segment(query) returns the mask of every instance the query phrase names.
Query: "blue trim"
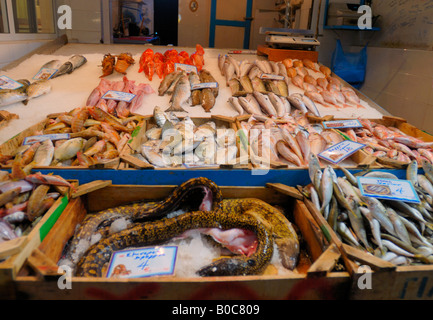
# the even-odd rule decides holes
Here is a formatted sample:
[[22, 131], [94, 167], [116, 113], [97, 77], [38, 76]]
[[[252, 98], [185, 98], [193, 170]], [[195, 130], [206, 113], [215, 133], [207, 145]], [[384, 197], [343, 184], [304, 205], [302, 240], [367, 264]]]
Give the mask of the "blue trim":
[[[182, 170], [138, 170], [86, 169], [35, 169], [45, 175], [51, 173], [61, 176], [66, 179], [78, 180], [80, 185], [97, 180], [111, 180], [113, 184], [120, 185], [178, 185], [194, 177], [206, 177], [212, 180], [219, 185], [224, 186], [264, 186], [268, 183], [280, 183], [291, 186], [295, 186], [300, 185], [304, 186], [310, 184], [308, 170], [302, 169], [275, 169], [267, 171], [262, 171], [263, 175], [252, 175], [251, 170], [231, 169], [207, 170], [190, 169]], [[406, 175], [406, 170], [387, 169], [381, 169], [382, 172], [391, 172], [401, 179], [405, 179]], [[338, 169], [334, 169], [338, 176], [344, 176], [343, 172]], [[361, 169], [350, 170], [353, 174], [362, 170]]]
[[[210, 24], [209, 33], [209, 47], [215, 47], [215, 29], [217, 25], [224, 26], [240, 27], [245, 29], [244, 34], [243, 49], [248, 49], [250, 40], [251, 28], [251, 20], [240, 21], [236, 20], [230, 20], [216, 19], [217, 0], [212, 0], [211, 3]], [[246, 11], [246, 17], [252, 17], [252, 12], [253, 0], [247, 0]]]

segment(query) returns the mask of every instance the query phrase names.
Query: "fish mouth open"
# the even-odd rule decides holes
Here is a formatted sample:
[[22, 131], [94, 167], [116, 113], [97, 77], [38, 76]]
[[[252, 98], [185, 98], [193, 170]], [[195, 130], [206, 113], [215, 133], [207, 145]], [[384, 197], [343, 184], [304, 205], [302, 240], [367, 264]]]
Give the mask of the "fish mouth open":
[[203, 194], [203, 198], [199, 208], [200, 211], [210, 211], [212, 210], [213, 202], [213, 193], [211, 189], [207, 187], [204, 186], [200, 188]]

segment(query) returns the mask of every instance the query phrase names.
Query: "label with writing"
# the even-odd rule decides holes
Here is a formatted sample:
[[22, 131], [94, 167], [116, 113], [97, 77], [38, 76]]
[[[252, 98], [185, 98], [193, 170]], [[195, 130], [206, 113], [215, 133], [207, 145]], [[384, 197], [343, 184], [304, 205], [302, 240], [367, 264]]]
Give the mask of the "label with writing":
[[216, 82], [209, 82], [207, 83], [203, 83], [195, 84], [191, 86], [191, 90], [196, 90], [208, 88], [218, 88], [218, 83]]
[[257, 50], [230, 50], [229, 49], [228, 54], [251, 54], [255, 55], [257, 54]]
[[23, 84], [16, 81], [8, 77], [8, 76], [3, 75], [1, 76], [0, 77], [0, 89], [5, 89], [14, 90], [19, 88], [23, 86]]
[[420, 199], [411, 182], [407, 180], [393, 179], [388, 179], [372, 177], [357, 177], [358, 185], [362, 195], [365, 196], [376, 198], [392, 200], [398, 200], [406, 202], [416, 203], [420, 203]]
[[102, 96], [102, 99], [112, 100], [130, 102], [133, 100], [136, 95], [130, 93], [118, 91], [111, 90], [107, 92]]
[[155, 247], [147, 247], [118, 251], [114, 252], [111, 258], [107, 274], [107, 278], [135, 278], [162, 275], [173, 275], [177, 254], [178, 246], [157, 246]]
[[265, 73], [261, 74], [260, 78], [264, 80], [284, 80], [284, 76], [272, 74], [268, 74]]
[[47, 80], [53, 77], [54, 75], [58, 70], [59, 69], [47, 68], [41, 68], [37, 74], [32, 78], [35, 80]]
[[175, 63], [175, 70], [182, 70], [188, 73], [194, 72], [198, 74], [198, 71], [196, 66], [192, 65], [185, 64], [179, 63]]
[[324, 120], [323, 125], [325, 129], [330, 129], [349, 128], [362, 128], [363, 126], [360, 122], [359, 120], [353, 119], [351, 120], [343, 120], [325, 121]]
[[357, 151], [365, 147], [365, 145], [363, 144], [352, 141], [346, 140], [332, 146], [317, 155], [322, 158], [335, 164], [340, 162], [348, 157]]
[[28, 145], [33, 144], [38, 142], [42, 142], [49, 139], [54, 141], [59, 140], [66, 140], [70, 139], [70, 134], [68, 133], [62, 133], [60, 134], [51, 134], [41, 135], [26, 137], [23, 142], [23, 145]]

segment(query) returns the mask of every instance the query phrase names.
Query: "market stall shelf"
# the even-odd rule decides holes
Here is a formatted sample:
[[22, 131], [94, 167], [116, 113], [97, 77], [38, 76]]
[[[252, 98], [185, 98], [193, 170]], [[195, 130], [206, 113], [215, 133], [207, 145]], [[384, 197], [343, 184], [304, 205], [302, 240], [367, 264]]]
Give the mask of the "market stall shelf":
[[[299, 259], [294, 270], [281, 269], [278, 260], [272, 260], [264, 273], [253, 275], [197, 277], [197, 275], [181, 276], [168, 276], [122, 279], [99, 277], [72, 277], [71, 290], [58, 290], [56, 281], [49, 281], [60, 278], [57, 263], [60, 259], [65, 245], [74, 232], [76, 225], [82, 223], [90, 213], [136, 201], [151, 201], [157, 199], [165, 199], [177, 188], [173, 186], [139, 186], [111, 185], [73, 199], [50, 234], [32, 255], [27, 264], [16, 278], [17, 293], [25, 294], [30, 298], [42, 298], [40, 292], [45, 292], [43, 298], [49, 299], [50, 293], [58, 299], [103, 299], [110, 296], [134, 295], [129, 298], [148, 299], [240, 299], [298, 299], [313, 298], [332, 299], [345, 297], [347, 286], [350, 282], [337, 250], [329, 247], [329, 243], [321, 234], [317, 225], [302, 202], [279, 192], [275, 188], [257, 187], [220, 187], [223, 199], [237, 199], [246, 201], [253, 198], [270, 204], [276, 208], [284, 209], [285, 216], [293, 225], [298, 235], [300, 247]], [[203, 250], [199, 256], [207, 256]], [[180, 256], [177, 263], [181, 264]]]

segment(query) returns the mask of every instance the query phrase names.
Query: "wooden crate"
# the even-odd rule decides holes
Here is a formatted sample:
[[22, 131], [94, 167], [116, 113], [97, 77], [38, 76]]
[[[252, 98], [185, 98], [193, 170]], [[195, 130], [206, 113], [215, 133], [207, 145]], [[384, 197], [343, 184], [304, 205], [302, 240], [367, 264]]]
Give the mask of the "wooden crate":
[[304, 202], [309, 211], [328, 240], [337, 247], [342, 255], [346, 257], [347, 261], [347, 269], [351, 276], [351, 284], [349, 294], [349, 299], [362, 300], [408, 300], [433, 299], [433, 265], [401, 266], [397, 266], [358, 249], [342, 243], [338, 237], [321, 214], [315, 207], [310, 200], [305, 199]]
[[13, 282], [16, 277], [18, 272], [22, 267], [28, 257], [31, 255], [32, 251], [38, 247], [48, 235], [50, 230], [55, 224], [65, 208], [68, 206], [69, 200], [69, 195], [65, 194], [56, 200], [56, 201], [48, 211], [44, 215], [40, 221], [35, 225], [29, 234], [0, 244], [0, 258], [3, 262], [0, 262], [0, 297], [5, 297], [9, 299], [13, 285]]
[[[172, 169], [178, 170], [189, 169], [184, 166], [160, 168], [139, 159], [139, 157], [133, 156], [139, 154], [141, 144], [148, 140], [145, 134], [145, 132], [156, 125], [153, 115], [144, 116], [144, 120], [140, 123], [132, 134], [132, 138], [125, 147], [121, 153], [120, 158], [122, 163], [119, 165], [118, 169], [137, 169], [174, 170]], [[233, 129], [236, 133], [237, 129], [235, 118], [218, 115], [213, 115], [209, 117], [201, 117], [191, 118], [197, 127], [198, 126], [209, 121], [215, 122], [217, 127], [224, 127], [228, 129]], [[248, 168], [248, 161], [244, 161], [239, 156], [239, 141], [237, 141], [238, 152], [236, 160], [233, 164], [211, 165], [192, 167], [195, 169], [218, 169], [222, 168], [226, 169], [233, 168]]]
[[318, 62], [318, 52], [309, 50], [300, 50], [280, 49], [272, 48], [267, 46], [259, 45], [257, 49], [257, 55], [266, 55], [269, 61], [281, 61], [287, 58], [304, 60], [302, 59], [308, 59], [314, 62]]
[[[48, 114], [46, 119], [26, 129], [12, 138], [0, 145], [0, 155], [10, 156], [11, 155], [15, 155], [16, 151], [23, 143], [26, 138], [31, 136], [40, 134], [40, 132], [44, 130], [50, 119], [54, 118], [61, 114]], [[82, 166], [35, 166], [34, 169], [54, 169], [58, 170], [73, 169], [117, 169], [120, 164], [120, 154], [119, 156], [106, 162], [102, 163], [98, 163], [88, 167]], [[11, 166], [1, 165], [0, 163], [0, 167], [3, 168], [10, 169]]]
[[169, 195], [175, 186], [144, 186], [112, 185], [92, 192], [72, 200], [44, 242], [35, 250], [15, 282], [17, 294], [26, 296], [30, 299], [110, 299], [114, 298], [143, 299], [180, 299], [184, 300], [207, 299], [328, 299], [345, 298], [350, 282], [349, 274], [344, 271], [333, 271], [341, 256], [334, 246], [329, 246], [301, 199], [300, 193], [294, 188], [279, 184], [270, 184], [266, 187], [221, 187], [224, 198], [238, 198], [253, 197], [261, 199], [271, 204], [291, 208], [288, 212], [288, 218], [299, 232], [301, 248], [300, 261], [295, 271], [288, 275], [266, 275], [195, 278], [157, 277], [134, 279], [117, 279], [72, 277], [72, 289], [58, 289], [58, 283], [63, 275], [59, 273], [56, 263], [59, 258], [65, 244], [74, 231], [77, 224], [83, 219], [87, 212], [92, 212], [138, 200], [149, 200], [162, 199]]
[[[345, 168], [350, 169], [354, 169], [368, 167], [374, 167], [375, 165], [376, 157], [373, 157], [361, 149], [353, 154], [348, 158], [357, 164], [354, 166], [345, 166]], [[251, 159], [253, 153], [249, 145], [248, 137], [243, 128], [242, 127], [241, 122], [246, 121], [250, 118], [250, 115], [237, 116], [235, 121], [240, 139], [240, 148], [248, 149], [247, 153]], [[267, 164], [269, 161], [269, 167], [273, 169], [301, 169], [298, 167], [294, 167], [282, 162], [278, 161], [271, 161], [255, 156], [256, 163], [260, 163]], [[313, 117], [309, 116], [309, 119], [313, 122], [321, 122], [325, 120], [334, 119], [327, 117], [321, 118]], [[278, 119], [274, 121], [278, 124]], [[304, 169], [308, 167], [304, 167]]]

